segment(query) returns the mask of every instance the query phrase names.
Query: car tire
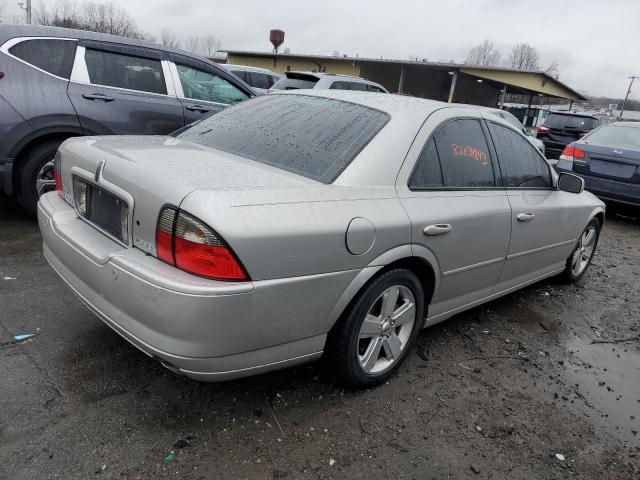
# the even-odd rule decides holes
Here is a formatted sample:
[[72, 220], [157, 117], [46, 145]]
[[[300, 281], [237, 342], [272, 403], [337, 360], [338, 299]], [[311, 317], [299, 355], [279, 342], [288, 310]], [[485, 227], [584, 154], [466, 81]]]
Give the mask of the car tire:
[[53, 161], [56, 152], [62, 141], [60, 140], [55, 140], [40, 143], [31, 148], [23, 154], [23, 161], [19, 167], [17, 181], [17, 199], [30, 216], [35, 216], [37, 212], [37, 204], [39, 197], [36, 186], [39, 173], [47, 162]]
[[564, 281], [570, 283], [574, 283], [580, 280], [587, 270], [590, 265], [596, 250], [601, 228], [600, 221], [596, 218], [592, 218], [585, 228], [581, 233], [576, 246], [567, 260], [565, 269], [561, 275]]
[[424, 292], [419, 279], [412, 271], [404, 269], [393, 269], [382, 274], [366, 285], [343, 314], [328, 336], [325, 355], [331, 371], [338, 381], [347, 387], [364, 388], [377, 385], [389, 378], [400, 366], [408, 354], [422, 326], [424, 307]]

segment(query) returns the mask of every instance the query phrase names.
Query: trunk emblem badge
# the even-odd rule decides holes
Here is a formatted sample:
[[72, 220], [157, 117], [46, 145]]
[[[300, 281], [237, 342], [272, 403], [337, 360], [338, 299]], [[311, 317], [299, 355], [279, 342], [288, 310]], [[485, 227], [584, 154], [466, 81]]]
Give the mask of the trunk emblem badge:
[[622, 150], [614, 149], [613, 148], [612, 152], [617, 155], [622, 155], [623, 153], [623, 151]]
[[101, 161], [100, 161], [96, 169], [94, 177], [96, 183], [97, 181], [98, 183], [100, 176], [101, 172], [105, 163], [105, 161], [103, 160]]

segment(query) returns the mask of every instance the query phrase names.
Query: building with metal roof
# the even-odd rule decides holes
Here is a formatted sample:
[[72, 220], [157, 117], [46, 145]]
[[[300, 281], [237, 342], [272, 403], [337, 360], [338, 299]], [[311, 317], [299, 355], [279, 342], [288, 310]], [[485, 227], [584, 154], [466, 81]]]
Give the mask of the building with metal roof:
[[227, 63], [248, 65], [265, 68], [281, 73], [288, 71], [314, 71], [359, 76], [381, 84], [392, 92], [443, 101], [473, 104], [495, 107], [503, 103], [507, 94], [528, 96], [530, 106], [534, 97], [542, 97], [566, 99], [572, 103], [576, 101], [587, 100], [584, 96], [564, 83], [542, 71], [525, 71], [494, 67], [484, 67], [453, 63], [441, 63], [422, 61], [365, 58], [334, 55], [330, 56], [248, 51], [227, 50]]

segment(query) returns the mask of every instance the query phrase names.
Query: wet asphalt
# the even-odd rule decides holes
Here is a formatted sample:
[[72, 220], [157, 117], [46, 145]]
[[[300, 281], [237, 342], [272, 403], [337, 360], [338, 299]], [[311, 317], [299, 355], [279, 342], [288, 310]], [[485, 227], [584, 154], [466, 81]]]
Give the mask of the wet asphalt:
[[[214, 384], [198, 383], [173, 374], [131, 346], [97, 319], [70, 291], [43, 259], [39, 227], [10, 200], [0, 199], [0, 479], [145, 479], [149, 478], [258, 479], [392, 478], [396, 479], [497, 478], [522, 479], [539, 478], [640, 479], [640, 220], [618, 216], [607, 220], [591, 270], [577, 285], [564, 285], [553, 278], [465, 313], [421, 333], [418, 344], [399, 373], [378, 389], [352, 392], [338, 387], [320, 362], [243, 380]], [[20, 334], [35, 335], [21, 343], [11, 343]]]

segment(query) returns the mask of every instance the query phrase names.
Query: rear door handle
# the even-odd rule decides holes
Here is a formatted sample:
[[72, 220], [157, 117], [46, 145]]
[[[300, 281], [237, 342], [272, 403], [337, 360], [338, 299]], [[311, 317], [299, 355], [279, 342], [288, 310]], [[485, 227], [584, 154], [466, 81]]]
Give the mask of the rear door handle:
[[185, 107], [187, 110], [200, 112], [204, 113], [212, 111], [211, 110], [211, 108], [202, 105], [196, 104], [190, 104]]
[[535, 213], [532, 213], [524, 212], [517, 215], [517, 220], [521, 222], [527, 222], [532, 221], [535, 217]]
[[430, 225], [424, 228], [423, 233], [429, 236], [434, 236], [446, 234], [451, 232], [453, 228], [450, 224], [433, 224], [435, 225]]
[[98, 93], [93, 93], [95, 94], [82, 94], [82, 97], [88, 100], [101, 100], [105, 102], [111, 102], [115, 100], [114, 98], [109, 96]]

